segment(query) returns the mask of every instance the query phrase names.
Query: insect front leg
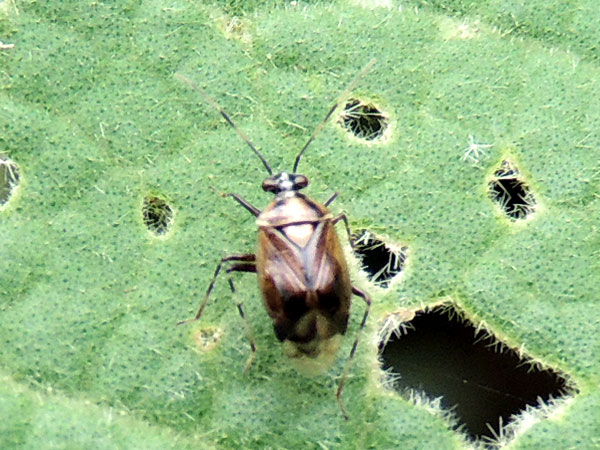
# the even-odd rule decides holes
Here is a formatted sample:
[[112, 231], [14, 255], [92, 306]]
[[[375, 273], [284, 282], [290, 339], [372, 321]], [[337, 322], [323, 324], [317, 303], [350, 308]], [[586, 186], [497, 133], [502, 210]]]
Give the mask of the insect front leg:
[[256, 254], [237, 254], [227, 256], [221, 259], [216, 269], [212, 279], [206, 292], [205, 297], [195, 317], [190, 319], [179, 322], [178, 325], [195, 321], [200, 318], [208, 302], [209, 297], [214, 285], [223, 265], [228, 262], [236, 262], [247, 263], [232, 266], [228, 272], [233, 271], [239, 271], [246, 272], [250, 271], [247, 266], [251, 265], [256, 259]]
[[366, 304], [366, 308], [355, 340], [343, 371], [337, 391], [336, 396], [339, 406], [346, 420], [350, 419], [342, 403], [342, 394], [345, 383], [350, 365], [354, 357], [359, 341], [360, 335], [366, 323], [370, 311], [371, 303], [371, 298], [367, 293], [352, 285], [352, 293], [357, 296], [361, 297]]
[[[244, 368], [244, 372], [248, 371], [255, 359], [256, 353], [256, 345], [250, 324], [245, 314], [242, 303], [236, 301], [236, 305], [239, 313], [245, 324], [248, 338], [250, 342], [251, 354], [248, 359]], [[256, 272], [256, 266], [249, 264], [237, 264], [233, 267], [237, 266], [244, 267], [244, 269], [248, 269], [252, 266], [253, 270], [238, 270], [241, 271]], [[229, 282], [232, 292], [235, 296], [236, 292], [232, 278], [229, 278]], [[233, 268], [229, 268], [227, 272], [231, 272]]]
[[324, 204], [327, 208], [338, 196], [338, 192], [334, 192], [334, 194], [330, 196], [330, 197]]
[[231, 197], [235, 199], [235, 200], [252, 214], [256, 217], [258, 217], [259, 216], [261, 211], [242, 198], [242, 197], [236, 194], [232, 193], [227, 193], [229, 194], [224, 194], [225, 197]]

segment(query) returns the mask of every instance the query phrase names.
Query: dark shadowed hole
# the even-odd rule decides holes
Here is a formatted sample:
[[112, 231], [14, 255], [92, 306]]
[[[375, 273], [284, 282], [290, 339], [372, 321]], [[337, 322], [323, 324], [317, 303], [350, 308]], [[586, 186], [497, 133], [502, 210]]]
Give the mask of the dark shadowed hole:
[[167, 232], [172, 222], [173, 216], [173, 212], [170, 206], [166, 202], [166, 201], [158, 197], [153, 196], [149, 196], [144, 198], [142, 210], [144, 223], [148, 229], [148, 230], [157, 235], [162, 235]]
[[340, 122], [346, 130], [352, 133], [358, 138], [369, 140], [373, 140], [381, 137], [388, 125], [388, 120], [373, 104], [366, 104], [356, 99], [348, 99], [341, 114]]
[[388, 287], [392, 279], [402, 271], [406, 259], [407, 247], [403, 247], [398, 250], [393, 250], [367, 230], [359, 230], [351, 236], [354, 252], [360, 258], [363, 265], [363, 269], [369, 274], [369, 279], [376, 284], [384, 288]]
[[535, 199], [528, 185], [520, 178], [518, 169], [511, 163], [505, 160], [494, 174], [494, 178], [489, 184], [489, 197], [500, 206], [508, 217], [513, 220], [518, 220], [523, 219], [533, 212], [536, 204]]
[[519, 413], [528, 405], [536, 406], [540, 399], [544, 401], [566, 395], [568, 381], [550, 369], [541, 370], [482, 331], [477, 332], [471, 323], [461, 318], [454, 306], [444, 305], [417, 314], [415, 318], [403, 326], [404, 335], [394, 336], [386, 343], [379, 344], [384, 368], [395, 374], [394, 388], [405, 394], [414, 389], [432, 399], [442, 397], [441, 403], [445, 409], [452, 410], [471, 438], [487, 441], [501, 435], [499, 422], [506, 425], [512, 416]]
[[6, 204], [17, 187], [19, 183], [19, 170], [16, 164], [4, 156], [0, 155], [0, 206]]

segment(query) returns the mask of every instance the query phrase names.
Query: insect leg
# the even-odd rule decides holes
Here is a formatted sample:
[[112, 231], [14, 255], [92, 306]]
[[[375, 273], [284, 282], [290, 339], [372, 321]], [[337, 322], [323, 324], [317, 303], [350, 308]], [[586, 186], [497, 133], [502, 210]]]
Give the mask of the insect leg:
[[235, 200], [252, 214], [256, 217], [258, 217], [259, 216], [261, 211], [242, 198], [242, 197], [236, 194], [232, 193], [230, 193], [223, 195], [226, 197], [231, 197], [235, 199]]
[[[349, 242], [353, 250], [355, 249], [354, 242], [349, 225], [349, 223], [346, 215], [342, 213], [332, 219], [332, 221], [334, 225], [341, 220], [344, 222], [348, 237]], [[337, 194], [336, 192], [336, 195], [332, 198], [334, 199]], [[333, 201], [332, 199], [329, 200]]]
[[[252, 331], [251, 327], [243, 309], [243, 304], [236, 301], [236, 305], [239, 313], [245, 324], [248, 338], [250, 342], [251, 353], [245, 365], [244, 372], [247, 372], [251, 366], [255, 358], [256, 352], [256, 345]], [[234, 296], [236, 292], [233, 281], [230, 277], [229, 279], [230, 287]], [[255, 266], [248, 264], [246, 266], [252, 266], [254, 270], [244, 270], [242, 271], [256, 272]], [[227, 272], [229, 272], [234, 268], [230, 268]], [[239, 264], [238, 267], [243, 265]]]
[[[218, 264], [212, 279], [206, 292], [205, 297], [195, 317], [191, 319], [185, 320], [178, 323], [179, 325], [197, 320], [201, 317], [203, 311], [206, 306], [211, 292], [218, 276], [224, 263], [232, 261], [248, 262], [252, 262], [256, 260], [256, 255], [252, 254], [237, 254], [233, 255], [230, 255], [223, 258], [221, 260]], [[231, 269], [235, 270], [234, 265]], [[239, 271], [245, 271], [244, 269]]]
[[335, 192], [324, 204], [326, 207], [330, 205], [337, 197], [338, 196], [338, 192]]
[[346, 420], [350, 419], [349, 418], [343, 405], [341, 397], [351, 362], [354, 357], [359, 341], [360, 335], [366, 323], [370, 311], [371, 303], [371, 298], [367, 293], [352, 285], [352, 293], [357, 296], [361, 297], [366, 302], [366, 307], [363, 318], [358, 331], [349, 356], [343, 371], [341, 379], [337, 390], [336, 397], [340, 408]]

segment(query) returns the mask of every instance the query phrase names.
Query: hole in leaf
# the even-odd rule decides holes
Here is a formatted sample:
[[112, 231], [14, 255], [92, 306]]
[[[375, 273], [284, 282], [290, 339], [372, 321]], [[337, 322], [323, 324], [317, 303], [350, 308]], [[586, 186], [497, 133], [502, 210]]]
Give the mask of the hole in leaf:
[[222, 334], [222, 330], [218, 328], [207, 327], [199, 330], [198, 332], [194, 333], [194, 340], [198, 349], [204, 351], [210, 351], [217, 345], [221, 338]]
[[144, 198], [142, 210], [144, 223], [148, 229], [148, 230], [157, 235], [164, 235], [169, 229], [173, 219], [173, 212], [171, 207], [166, 202], [166, 201], [158, 197], [152, 196], [148, 196]]
[[340, 117], [340, 122], [346, 130], [358, 138], [371, 141], [382, 137], [388, 125], [388, 120], [373, 104], [366, 104], [356, 99], [349, 99], [346, 103]]
[[234, 16], [227, 22], [226, 31], [227, 33], [241, 34], [244, 28], [242, 22], [240, 18], [236, 16]]
[[20, 178], [18, 166], [12, 161], [4, 156], [0, 155], [0, 207], [6, 204], [17, 188], [19, 184], [19, 178]]
[[545, 369], [518, 354], [481, 329], [477, 329], [452, 305], [445, 304], [426, 310], [417, 312], [412, 321], [401, 323], [393, 333], [389, 328], [390, 320], [385, 321], [380, 348], [383, 369], [387, 371], [391, 385], [402, 394], [415, 398], [424, 396], [432, 401], [439, 398], [442, 409], [453, 412], [462, 428], [472, 439], [493, 442], [506, 433], [502, 425], [509, 425], [523, 411], [555, 400], [574, 391], [566, 379], [549, 368]]
[[224, 34], [227, 39], [237, 39], [241, 41], [246, 44], [250, 44], [252, 41], [252, 36], [250, 32], [248, 27], [245, 22], [241, 17], [235, 16], [228, 17], [224, 17], [218, 22], [221, 22], [221, 27]]
[[402, 271], [406, 258], [408, 247], [402, 247], [396, 250], [391, 247], [367, 230], [359, 230], [351, 235], [355, 254], [362, 260], [363, 268], [369, 276], [370, 281], [384, 288], [388, 287], [394, 277]]
[[505, 160], [501, 164], [500, 168], [494, 173], [494, 178], [489, 184], [489, 195], [492, 200], [498, 204], [509, 218], [514, 221], [526, 218], [534, 211], [536, 202], [534, 197], [529, 187], [520, 176], [518, 169], [509, 161]]

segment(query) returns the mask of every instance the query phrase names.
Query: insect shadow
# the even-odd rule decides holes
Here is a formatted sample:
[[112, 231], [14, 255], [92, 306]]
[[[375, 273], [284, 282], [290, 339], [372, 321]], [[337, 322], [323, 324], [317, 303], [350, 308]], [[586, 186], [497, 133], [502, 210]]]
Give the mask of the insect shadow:
[[[336, 398], [344, 417], [349, 418], [342, 402], [342, 394], [350, 364], [355, 354], [361, 332], [365, 325], [371, 306], [371, 297], [351, 283], [347, 264], [335, 228], [338, 222], [343, 221], [352, 246], [351, 233], [346, 214], [333, 215], [327, 208], [339, 194], [334, 193], [323, 205], [298, 192], [310, 183], [307, 177], [296, 172], [304, 152], [322, 130], [340, 104], [375, 63], [373, 58], [350, 83], [330, 109], [296, 157], [292, 171], [275, 174], [266, 159], [224, 110], [209, 96], [184, 75], [175, 76], [198, 92], [205, 101], [214, 107], [262, 162], [270, 176], [262, 182], [262, 190], [275, 194], [275, 199], [261, 211], [237, 194], [231, 193], [225, 195], [234, 199], [256, 218], [258, 229], [258, 247], [256, 253], [236, 254], [223, 257], [217, 266], [202, 303], [195, 317], [178, 324], [194, 321], [201, 317], [222, 267], [228, 265], [226, 272], [248, 272], [257, 274], [266, 310], [272, 319], [275, 333], [289, 358], [306, 361], [324, 360], [324, 368], [332, 364], [348, 325], [352, 294], [362, 298], [366, 304], [365, 312], [337, 388]], [[248, 329], [251, 350], [246, 369], [252, 364], [256, 351], [256, 345], [241, 303], [237, 303], [237, 308]], [[231, 277], [229, 281], [231, 291], [236, 291]]]

